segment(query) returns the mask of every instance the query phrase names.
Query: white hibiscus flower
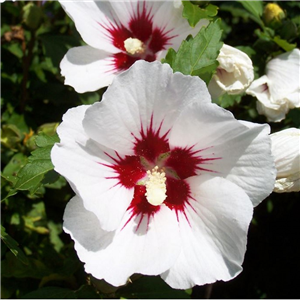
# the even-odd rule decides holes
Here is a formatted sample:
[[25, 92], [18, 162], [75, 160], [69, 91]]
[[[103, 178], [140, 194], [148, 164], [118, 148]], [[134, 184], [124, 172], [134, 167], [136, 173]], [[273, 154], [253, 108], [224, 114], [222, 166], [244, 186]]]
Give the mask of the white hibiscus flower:
[[272, 157], [268, 126], [239, 121], [229, 112], [212, 103], [206, 85], [201, 79], [173, 72], [169, 65], [153, 62], [138, 61], [127, 71], [117, 76], [104, 94], [101, 102], [71, 109], [64, 115], [62, 124], [57, 128], [61, 142], [54, 146], [51, 155], [55, 170], [66, 177], [77, 195], [67, 205], [64, 216], [64, 230], [72, 236], [79, 257], [85, 264], [85, 270], [96, 278], [105, 280], [115, 286], [124, 285], [131, 274], [160, 275], [173, 288], [184, 289], [220, 280], [229, 281], [241, 272], [246, 246], [248, 227], [252, 217], [253, 205], [257, 205], [273, 190], [275, 177], [274, 161]]
[[272, 153], [275, 159], [275, 164], [277, 171], [277, 176], [274, 191], [278, 193], [289, 192], [300, 192], [300, 129], [294, 128], [290, 128], [275, 133], [270, 135], [272, 143]]
[[247, 93], [257, 98], [257, 109], [260, 114], [265, 115], [270, 122], [279, 122], [284, 119], [289, 110], [293, 108], [300, 108], [300, 49], [295, 49], [291, 51], [284, 53], [269, 61], [266, 66], [266, 74], [258, 79], [254, 80], [246, 92]]
[[247, 89], [254, 78], [254, 74], [253, 65], [251, 60], [247, 54], [235, 48], [228, 45], [224, 44], [221, 49], [217, 59], [219, 63], [216, 73], [211, 80], [208, 87], [210, 93], [213, 99], [216, 99], [223, 94], [226, 93], [230, 95], [234, 95], [239, 94], [243, 92]]
[[148, 61], [160, 60], [165, 57], [167, 49], [171, 47], [177, 50], [184, 39], [190, 34], [195, 35], [203, 25], [207, 25], [209, 20], [200, 20], [195, 28], [191, 28], [188, 23], [182, 16], [182, 5], [178, 6], [178, 2], [167, 1], [60, 1], [62, 6], [75, 23], [76, 28], [87, 45], [70, 49], [64, 57], [60, 65], [62, 74], [65, 78], [65, 84], [70, 85], [79, 93], [96, 90], [110, 84], [115, 75], [127, 69], [136, 61], [142, 59]]

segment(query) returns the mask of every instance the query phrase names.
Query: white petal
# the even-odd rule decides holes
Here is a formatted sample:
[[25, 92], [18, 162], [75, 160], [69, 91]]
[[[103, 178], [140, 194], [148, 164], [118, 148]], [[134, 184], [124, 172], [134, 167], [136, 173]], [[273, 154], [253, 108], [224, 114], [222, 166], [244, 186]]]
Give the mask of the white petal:
[[73, 87], [79, 93], [83, 93], [89, 91], [95, 91], [101, 88], [109, 85], [112, 81], [117, 72], [114, 69], [114, 63], [112, 57], [109, 57], [108, 53], [101, 50], [96, 49], [89, 46], [83, 46], [79, 47], [71, 48], [64, 57], [60, 64], [61, 73], [65, 78], [65, 84]]
[[93, 105], [87, 112], [84, 120], [83, 125], [88, 135], [99, 143], [116, 150], [123, 155], [132, 153], [133, 144], [135, 140], [134, 136], [140, 138], [141, 127], [146, 131], [149, 127], [152, 119], [153, 130], [157, 130], [161, 126], [160, 134], [163, 135], [169, 131], [183, 107], [193, 102], [210, 102], [211, 100], [206, 87], [203, 81], [196, 77], [186, 76], [180, 73], [173, 74], [172, 70], [169, 65], [158, 62], [149, 63], [144, 61], [137, 61], [129, 70], [122, 73], [116, 78], [103, 96], [102, 101]]
[[210, 81], [208, 85], [208, 89], [211, 96], [214, 100], [218, 99], [221, 95], [225, 93], [225, 90], [221, 88], [217, 81], [219, 79], [214, 75]]
[[[274, 185], [275, 170], [273, 158], [271, 157], [269, 131], [269, 126], [265, 125], [252, 124], [252, 129], [247, 125], [235, 120], [232, 114], [214, 104], [209, 104], [201, 105], [196, 102], [186, 107], [174, 125], [171, 131], [169, 140], [172, 148], [179, 146], [183, 148], [187, 147], [192, 147], [192, 151], [200, 151], [199, 154], [203, 159], [213, 159], [199, 165], [199, 167], [210, 170], [205, 172], [213, 175], [226, 177], [244, 189], [255, 205], [271, 193]], [[199, 170], [198, 173], [201, 174], [206, 171]]]
[[[258, 79], [253, 81], [249, 87], [246, 91], [246, 93], [251, 95], [255, 97], [261, 102], [265, 105], [267, 105], [273, 103], [269, 90], [269, 86], [270, 82], [268, 77], [265, 75]], [[276, 105], [275, 102], [274, 105]]]
[[61, 141], [59, 144], [55, 144], [51, 152], [51, 158], [57, 172], [64, 176], [68, 181], [75, 192], [83, 198], [84, 202], [85, 208], [95, 213], [99, 219], [103, 228], [107, 230], [114, 230], [119, 224], [133, 196], [133, 189], [127, 189], [118, 184], [118, 179], [108, 179], [116, 176], [112, 169], [101, 164], [112, 165], [112, 161], [104, 152], [108, 153], [113, 156], [114, 152], [101, 146], [92, 140], [90, 140], [83, 130], [82, 125], [82, 121], [85, 111], [90, 106], [81, 106], [69, 110], [64, 116], [62, 124], [58, 127], [58, 131]]
[[141, 273], [147, 275], [157, 275], [167, 270], [173, 265], [179, 254], [181, 247], [178, 232], [178, 225], [175, 213], [165, 206], [161, 206], [160, 210], [151, 219], [147, 227], [148, 220], [145, 216], [139, 225], [140, 217], [134, 217], [125, 225], [131, 213], [127, 213], [121, 226], [117, 231], [109, 233], [102, 230], [96, 217], [90, 212], [85, 210], [79, 197], [74, 197], [67, 206], [64, 217], [64, 230], [71, 235], [75, 242], [75, 248], [79, 257], [85, 264], [85, 268], [86, 272], [91, 274], [98, 279], [104, 279], [111, 284], [117, 286], [125, 284], [129, 276], [135, 273]]
[[157, 27], [163, 30], [164, 33], [168, 32], [168, 36], [174, 37], [168, 42], [170, 43], [166, 49], [157, 54], [157, 59], [159, 60], [165, 57], [168, 48], [172, 48], [177, 51], [182, 41], [189, 35], [195, 36], [199, 32], [200, 28], [209, 24], [209, 21], [205, 19], [200, 20], [194, 28], [190, 27], [186, 19], [185, 20], [182, 16], [183, 5], [178, 6], [174, 5], [174, 1], [166, 1], [164, 2], [152, 2], [155, 12], [153, 20], [153, 24]]
[[270, 131], [269, 126], [253, 123], [251, 122], [239, 121], [244, 125], [248, 127], [253, 133], [257, 133], [256, 137], [251, 142], [237, 162], [235, 167], [230, 172], [226, 178], [243, 188], [250, 198], [254, 206], [258, 205], [263, 200], [270, 194], [274, 186], [274, 181], [276, 176], [276, 172], [274, 164], [274, 158], [271, 152], [271, 143], [269, 135]]
[[[268, 121], [273, 122], [278, 122], [284, 119], [287, 112], [288, 112], [290, 104], [287, 100], [287, 98], [279, 99], [274, 99], [271, 93], [270, 87], [272, 83], [268, 77], [265, 75], [258, 79], [253, 81], [249, 88], [245, 92], [257, 98], [259, 102], [257, 102], [257, 107], [258, 113], [267, 117]], [[293, 102], [293, 95], [292, 94], [290, 97]]]
[[286, 192], [296, 192], [300, 191], [300, 129], [294, 128], [290, 128], [275, 133], [270, 135], [272, 142], [272, 153], [275, 158], [275, 164], [277, 171], [277, 179], [275, 185], [274, 191], [279, 193]]
[[110, 23], [114, 25], [118, 24], [118, 19], [113, 10], [109, 1], [65, 1], [61, 0], [60, 3], [66, 12], [70, 17], [74, 21], [76, 28], [85, 42], [89, 45], [95, 48], [99, 49], [104, 50], [110, 53], [115, 53], [120, 51], [112, 44], [109, 36], [107, 31], [104, 27], [110, 27]]
[[[295, 49], [293, 50], [282, 54], [269, 61], [266, 67], [266, 73], [268, 77], [271, 82], [270, 91], [274, 99], [282, 99], [286, 97], [286, 95], [296, 92], [299, 94], [300, 92], [300, 49]], [[300, 98], [298, 98], [299, 103], [300, 102]]]
[[254, 78], [254, 74], [252, 62], [248, 55], [241, 51], [235, 48], [228, 45], [224, 44], [221, 49], [219, 55], [217, 59], [219, 64], [216, 75], [214, 77], [217, 83], [223, 90], [229, 94], [238, 94], [244, 91], [250, 84]]
[[191, 188], [191, 196], [196, 200], [191, 200], [191, 206], [187, 205], [185, 210], [186, 216], [181, 213], [179, 214], [180, 234], [183, 250], [175, 264], [170, 270], [161, 275], [168, 284], [174, 288], [185, 289], [193, 287], [195, 285], [201, 285], [214, 282], [218, 280], [228, 281], [238, 275], [242, 269], [241, 265], [243, 261], [246, 248], [248, 227], [252, 217], [253, 207], [248, 197], [244, 191], [237, 186], [222, 178], [213, 178], [205, 175], [192, 177], [187, 180]]
[[[283, 120], [289, 110], [288, 103], [286, 102], [282, 105], [278, 106], [278, 105], [269, 105], [265, 106], [263, 103], [259, 102], [257, 102], [256, 105], [257, 110], [259, 114], [264, 115], [266, 116], [268, 121], [271, 122], [279, 122]], [[275, 107], [277, 108], [272, 108]]]
[[281, 178], [277, 179], [275, 183], [274, 192], [278, 193], [295, 192], [299, 192], [300, 190], [300, 177], [299, 173], [294, 177], [290, 176], [286, 178]]
[[286, 177], [292, 174], [300, 171], [300, 129], [294, 128], [290, 128], [283, 130], [270, 135], [272, 143], [272, 153], [275, 158], [275, 163], [277, 170], [277, 178]]

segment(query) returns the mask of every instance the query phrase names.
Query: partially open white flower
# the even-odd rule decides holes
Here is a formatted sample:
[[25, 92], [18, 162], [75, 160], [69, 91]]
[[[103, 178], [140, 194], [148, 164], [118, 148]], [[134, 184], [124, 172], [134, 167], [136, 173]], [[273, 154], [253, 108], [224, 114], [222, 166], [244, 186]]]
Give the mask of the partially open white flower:
[[300, 192], [300, 129], [293, 128], [289, 128], [275, 133], [270, 135], [272, 143], [272, 153], [275, 159], [275, 164], [277, 171], [277, 176], [274, 191], [278, 193], [289, 192]]
[[271, 141], [269, 137], [269, 126], [239, 121], [229, 112], [212, 103], [205, 83], [199, 78], [173, 72], [169, 65], [153, 62], [138, 61], [129, 70], [117, 75], [100, 102], [71, 109], [64, 115], [62, 124], [57, 128], [61, 142], [53, 147], [51, 157], [56, 171], [65, 176], [77, 195], [67, 205], [64, 216], [64, 230], [72, 236], [79, 257], [85, 264], [85, 270], [97, 278], [105, 280], [115, 286], [124, 285], [131, 274], [159, 275], [172, 287], [182, 289], [222, 280], [230, 280], [241, 272], [246, 247], [248, 227], [252, 217], [253, 205], [257, 205], [274, 189], [275, 169], [271, 151]]
[[207, 19], [200, 20], [195, 28], [191, 28], [186, 20], [182, 16], [183, 7], [179, 1], [137, 1], [133, 0], [123, 1], [108, 0], [104, 1], [90, 1], [60, 0], [61, 5], [74, 22], [77, 30], [87, 45], [73, 48], [68, 51], [61, 62], [61, 73], [65, 78], [65, 84], [72, 86], [79, 93], [97, 90], [110, 84], [115, 75], [127, 69], [137, 60], [155, 61], [164, 58], [168, 48], [178, 49], [182, 41], [189, 35], [196, 35], [201, 27], [209, 23]]
[[284, 119], [289, 110], [293, 108], [300, 108], [300, 49], [295, 49], [291, 51], [284, 53], [269, 61], [266, 66], [266, 74], [258, 79], [254, 80], [246, 92], [251, 95], [256, 97], [258, 101], [257, 104], [257, 109], [259, 113], [265, 115], [270, 122], [279, 122]]
[[224, 44], [221, 49], [219, 55], [217, 59], [219, 63], [217, 70], [217, 72], [213, 77], [208, 86], [209, 91], [213, 99], [216, 99], [220, 96], [225, 93], [232, 95], [239, 94], [246, 90], [254, 78], [254, 74], [252, 61], [247, 54], [235, 48], [228, 45]]

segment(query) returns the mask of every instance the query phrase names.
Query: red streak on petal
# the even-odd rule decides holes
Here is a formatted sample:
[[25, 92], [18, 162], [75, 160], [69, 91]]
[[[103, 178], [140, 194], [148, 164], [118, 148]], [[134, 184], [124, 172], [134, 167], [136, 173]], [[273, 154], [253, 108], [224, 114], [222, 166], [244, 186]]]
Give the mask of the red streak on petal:
[[168, 141], [167, 136], [169, 131], [162, 136], [160, 136], [160, 132], [162, 124], [162, 122], [156, 132], [153, 127], [153, 115], [151, 118], [150, 126], [148, 127], [146, 133], [142, 127], [140, 134], [141, 134], [141, 139], [136, 138], [134, 150], [136, 155], [141, 156], [145, 158], [149, 161], [155, 163], [155, 161], [159, 156], [159, 155], [167, 152], [170, 150]]
[[109, 35], [108, 35], [110, 38], [114, 46], [119, 49], [125, 51], [124, 41], [127, 39], [131, 37], [131, 33], [126, 27], [121, 24], [117, 25], [115, 25], [111, 22], [108, 23], [110, 23], [110, 27], [106, 27], [103, 25], [99, 23], [100, 25], [108, 31]]
[[181, 148], [177, 147], [172, 150], [171, 151], [170, 155], [165, 164], [165, 166], [172, 168], [176, 173], [180, 179], [184, 179], [196, 175], [196, 170], [201, 170], [205, 171], [212, 172], [210, 169], [204, 168], [198, 165], [208, 163], [206, 162], [221, 159], [219, 158], [203, 158], [198, 154], [203, 150], [197, 151], [192, 151], [192, 148]]
[[151, 39], [148, 46], [149, 48], [150, 49], [155, 53], [162, 50], [166, 49], [166, 45], [170, 45], [169, 40], [173, 37], [168, 37], [166, 33], [163, 33], [161, 29], [157, 28], [153, 30], [151, 37]]
[[136, 38], [142, 41], [142, 42], [146, 42], [150, 37], [152, 33], [152, 24], [153, 14], [151, 17], [151, 7], [148, 12], [146, 6], [146, 0], [143, 4], [142, 11], [140, 7], [140, 2], [138, 2], [137, 7], [137, 11], [136, 15], [133, 16], [129, 23], [129, 27], [132, 32], [134, 38]]
[[140, 224], [141, 224], [144, 217], [147, 217], [147, 230], [150, 220], [151, 216], [152, 216], [157, 212], [159, 211], [160, 207], [161, 206], [154, 206], [149, 203], [145, 195], [146, 191], [146, 187], [143, 185], [136, 185], [134, 191], [134, 195], [130, 205], [127, 210], [131, 211], [131, 215], [123, 227], [123, 228], [131, 221], [133, 217], [138, 216], [140, 216], [136, 229], [136, 232], [139, 228]]
[[165, 204], [171, 209], [175, 209], [176, 211], [180, 211], [184, 212], [185, 205], [188, 203], [190, 194], [190, 188], [188, 184], [184, 181], [173, 178], [167, 177], [166, 185], [167, 187], [167, 197], [163, 204]]
[[114, 69], [119, 71], [123, 71], [128, 69], [130, 66], [134, 64], [134, 62], [140, 59], [139, 57], [135, 57], [127, 54], [127, 53], [120, 52], [113, 55]]
[[[114, 158], [108, 154], [106, 152], [106, 155], [113, 159], [116, 163], [112, 165], [104, 165], [111, 168], [118, 174], [114, 177], [111, 177], [119, 180], [119, 184], [127, 188], [131, 188], [135, 187], [135, 186], [139, 180], [143, 178], [146, 174], [146, 172], [141, 164], [140, 159], [139, 157], [135, 156], [125, 156], [125, 158], [121, 158], [117, 152], [118, 159]], [[109, 179], [111, 178], [106, 178]]]

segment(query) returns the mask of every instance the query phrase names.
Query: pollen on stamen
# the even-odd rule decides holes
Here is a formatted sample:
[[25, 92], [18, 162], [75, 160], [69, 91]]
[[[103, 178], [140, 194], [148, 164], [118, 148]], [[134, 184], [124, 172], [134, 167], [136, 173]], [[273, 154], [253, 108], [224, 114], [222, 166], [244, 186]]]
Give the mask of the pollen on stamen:
[[128, 38], [124, 41], [124, 45], [126, 52], [132, 55], [139, 54], [141, 54], [145, 52], [145, 46], [143, 43], [143, 42], [136, 38]]
[[152, 205], [157, 206], [162, 204], [165, 200], [167, 196], [166, 193], [167, 192], [166, 185], [166, 176], [165, 172], [161, 170], [161, 171], [158, 170], [158, 166], [156, 166], [150, 171], [149, 169], [147, 172], [148, 178], [145, 184], [146, 188], [146, 192], [145, 195], [147, 199], [148, 202]]

